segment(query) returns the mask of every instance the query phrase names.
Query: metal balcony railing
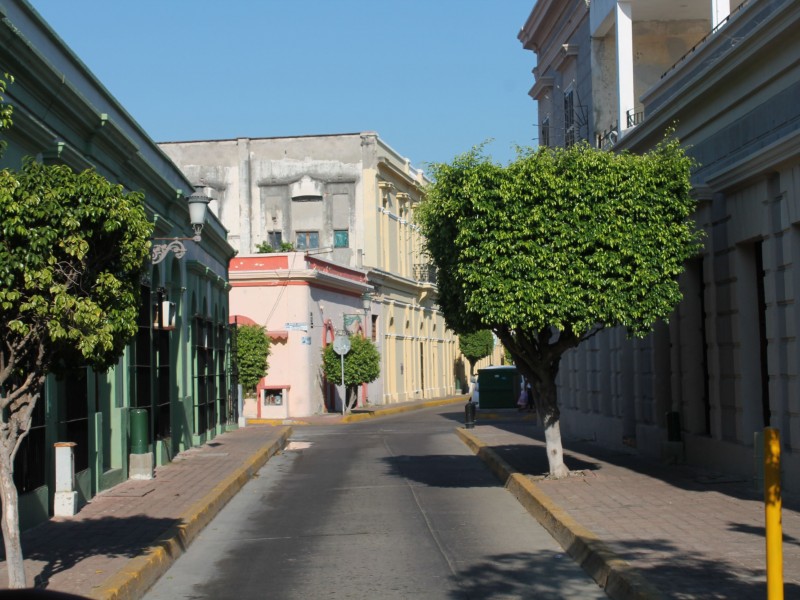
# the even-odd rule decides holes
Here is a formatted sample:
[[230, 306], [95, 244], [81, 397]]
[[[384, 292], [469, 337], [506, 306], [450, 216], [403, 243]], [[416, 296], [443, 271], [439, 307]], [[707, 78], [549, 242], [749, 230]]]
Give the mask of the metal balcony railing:
[[436, 284], [436, 269], [431, 263], [418, 263], [413, 265], [413, 274], [416, 281]]
[[609, 150], [616, 144], [618, 137], [618, 133], [617, 126], [615, 125], [611, 128], [596, 135], [596, 147], [605, 150]]
[[636, 111], [636, 109], [631, 109], [626, 112], [627, 118], [627, 128], [631, 128], [636, 126], [640, 124], [644, 119], [644, 111], [642, 110]]

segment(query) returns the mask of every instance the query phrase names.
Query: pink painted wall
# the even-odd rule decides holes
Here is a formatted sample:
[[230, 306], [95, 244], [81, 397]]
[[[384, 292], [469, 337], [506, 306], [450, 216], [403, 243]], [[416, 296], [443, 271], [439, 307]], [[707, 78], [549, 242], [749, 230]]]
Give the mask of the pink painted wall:
[[[229, 295], [230, 313], [248, 318], [270, 331], [272, 339], [268, 373], [259, 385], [259, 398], [245, 400], [243, 416], [247, 418], [281, 419], [307, 416], [326, 412], [325, 402], [326, 386], [321, 375], [321, 353], [325, 343], [333, 340], [333, 329], [342, 329], [343, 314], [360, 311], [360, 296], [358, 290], [336, 290], [330, 285], [316, 285], [308, 274], [315, 270], [360, 283], [365, 283], [365, 273], [297, 253], [284, 254], [247, 256], [234, 258], [230, 265], [231, 290]], [[282, 390], [282, 404], [264, 403], [264, 396]], [[334, 408], [339, 408], [341, 388], [334, 386]]]

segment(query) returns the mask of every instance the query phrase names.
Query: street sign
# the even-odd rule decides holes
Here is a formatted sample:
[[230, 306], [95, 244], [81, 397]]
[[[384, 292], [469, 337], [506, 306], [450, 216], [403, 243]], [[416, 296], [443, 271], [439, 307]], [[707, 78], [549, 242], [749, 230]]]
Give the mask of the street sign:
[[342, 336], [335, 338], [333, 344], [333, 348], [336, 353], [341, 356], [345, 355], [350, 351], [351, 345], [349, 338]]
[[[344, 386], [344, 355], [350, 351], [351, 347], [350, 339], [344, 335], [340, 335], [335, 338], [333, 345], [334, 352], [340, 356], [341, 364], [341, 385]], [[343, 388], [342, 397], [342, 413], [344, 416], [346, 403], [345, 399], [346, 393]]]

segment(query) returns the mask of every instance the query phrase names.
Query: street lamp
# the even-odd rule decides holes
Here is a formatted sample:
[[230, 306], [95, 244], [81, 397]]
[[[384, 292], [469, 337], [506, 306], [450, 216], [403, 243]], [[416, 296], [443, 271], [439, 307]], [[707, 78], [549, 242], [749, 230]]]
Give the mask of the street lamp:
[[371, 308], [372, 296], [369, 292], [364, 292], [361, 297], [362, 305], [363, 311], [364, 309], [365, 314], [370, 312]]
[[170, 252], [174, 253], [177, 259], [182, 258], [186, 252], [186, 248], [181, 241], [191, 240], [198, 243], [201, 241], [201, 234], [207, 214], [207, 208], [211, 198], [196, 190], [193, 194], [186, 199], [189, 206], [189, 211], [190, 223], [194, 233], [194, 237], [153, 238], [153, 241], [165, 241], [168, 243], [153, 244], [151, 251], [151, 263], [155, 265], [163, 261]]

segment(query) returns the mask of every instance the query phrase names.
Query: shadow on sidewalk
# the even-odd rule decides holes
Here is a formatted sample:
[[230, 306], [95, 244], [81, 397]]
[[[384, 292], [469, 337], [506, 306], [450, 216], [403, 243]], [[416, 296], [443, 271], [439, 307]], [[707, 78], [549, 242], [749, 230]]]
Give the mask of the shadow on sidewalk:
[[[616, 544], [614, 549], [624, 560], [637, 563], [637, 571], [662, 592], [666, 598], [716, 598], [720, 599], [763, 598], [766, 592], [763, 570], [746, 569], [736, 563], [711, 560], [699, 553], [686, 553], [665, 540], [653, 540], [646, 543]], [[542, 551], [533, 553], [492, 555], [484, 558], [481, 562], [457, 572], [452, 578], [461, 588], [451, 593], [452, 598], [496, 598], [529, 597], [533, 586], [537, 598], [578, 597], [579, 590], [557, 585], [557, 582], [568, 581], [567, 576], [574, 564], [568, 555]], [[786, 582], [784, 592], [787, 599], [800, 597], [800, 586]], [[558, 558], [563, 559], [565, 567], [559, 568]]]
[[[155, 518], [139, 515], [124, 518], [107, 517], [77, 521], [52, 521], [24, 533], [22, 543], [26, 563], [34, 562], [38, 566], [42, 562], [39, 572], [33, 575], [35, 588], [46, 588], [51, 578], [59, 573], [72, 569], [84, 560], [94, 556], [134, 558], [155, 545], [155, 541], [171, 527], [178, 523], [177, 519]], [[0, 551], [0, 581], [4, 581], [6, 577], [5, 553]], [[29, 569], [28, 576], [32, 574]]]
[[[731, 560], [711, 559], [701, 551], [688, 551], [684, 548], [678, 548], [669, 540], [654, 539], [646, 541], [633, 540], [608, 544], [623, 560], [636, 565], [638, 571], [669, 598], [718, 598], [723, 599], [766, 598], [766, 571], [762, 568], [748, 568], [733, 556]], [[784, 582], [785, 599], [800, 598], [800, 586], [790, 582]]]
[[[655, 458], [639, 455], [634, 452], [610, 448], [584, 439], [571, 439], [565, 437], [563, 441], [565, 462], [571, 470], [602, 470], [602, 462], [651, 477], [683, 490], [716, 492], [741, 500], [763, 500], [762, 492], [754, 489], [751, 482], [745, 478], [735, 476], [727, 477], [709, 469], [687, 465], [667, 465]], [[482, 421], [478, 412], [477, 424], [489, 426], [534, 440], [535, 445], [517, 444], [491, 446], [495, 451], [520, 472], [526, 475], [538, 476], [549, 471], [544, 447], [544, 432], [536, 422], [524, 421], [513, 409], [501, 412], [500, 418]], [[784, 493], [782, 500], [784, 509], [800, 512], [800, 496]], [[458, 424], [464, 424], [463, 411], [451, 411], [439, 415]], [[599, 462], [591, 462], [594, 457]]]

